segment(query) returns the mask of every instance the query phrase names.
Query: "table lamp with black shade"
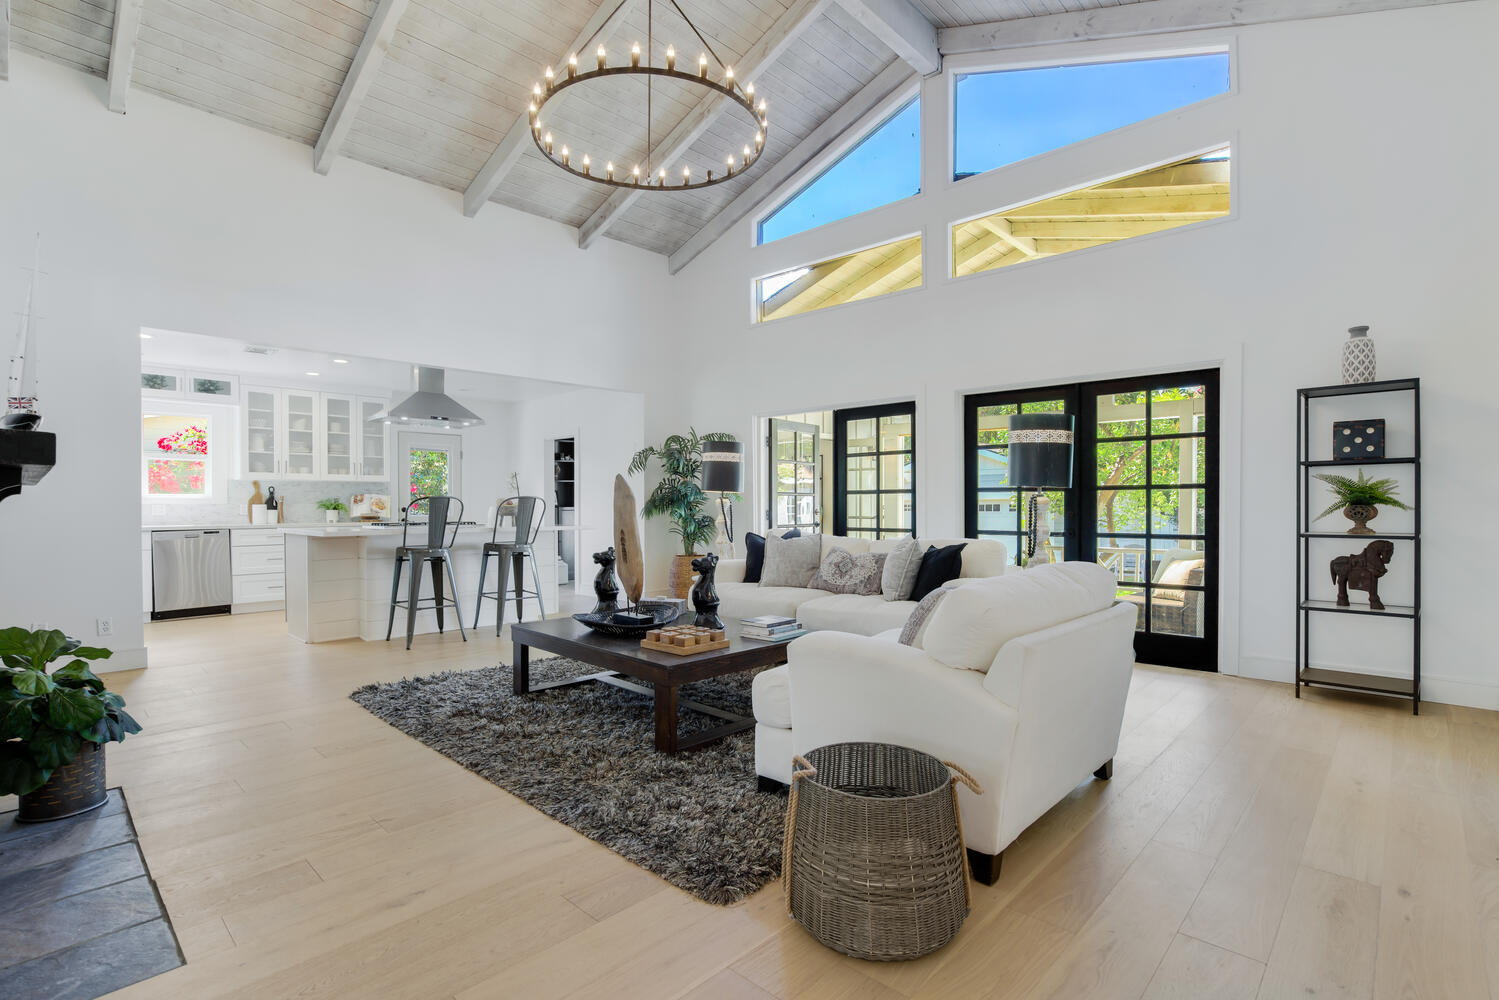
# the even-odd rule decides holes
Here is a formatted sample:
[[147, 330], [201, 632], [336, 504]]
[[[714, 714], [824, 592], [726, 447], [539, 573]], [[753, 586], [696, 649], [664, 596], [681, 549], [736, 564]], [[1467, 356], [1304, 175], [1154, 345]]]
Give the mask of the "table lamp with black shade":
[[736, 441], [715, 440], [704, 442], [702, 446], [702, 488], [704, 492], [718, 494], [724, 534], [728, 544], [730, 558], [734, 558], [733, 508], [729, 497], [739, 494], [743, 489], [744, 443]]
[[1068, 489], [1072, 486], [1074, 419], [1073, 415], [1058, 413], [1027, 413], [1011, 416], [1009, 424], [1008, 482], [1010, 486], [1034, 490], [1029, 503], [1027, 529], [1019, 556], [1021, 565], [1050, 562], [1049, 541], [1050, 528], [1048, 502], [1043, 489]]

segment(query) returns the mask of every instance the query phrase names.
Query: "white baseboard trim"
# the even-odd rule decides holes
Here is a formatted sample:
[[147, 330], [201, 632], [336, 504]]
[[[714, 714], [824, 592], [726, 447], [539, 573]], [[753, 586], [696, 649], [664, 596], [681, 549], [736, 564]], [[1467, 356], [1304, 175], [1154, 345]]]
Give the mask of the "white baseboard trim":
[[110, 659], [94, 661], [90, 665], [94, 673], [101, 674], [126, 671], [148, 667], [148, 652], [146, 646], [138, 648], [123, 649], [115, 648]]
[[[1489, 710], [1499, 710], [1499, 685], [1474, 682], [1470, 680], [1423, 673], [1421, 684], [1421, 699], [1426, 701]], [[1240, 676], [1289, 684], [1294, 683], [1294, 670], [1291, 660], [1263, 657], [1241, 656], [1239, 660]], [[1368, 673], [1381, 673], [1347, 665], [1341, 669], [1358, 670]], [[1330, 668], [1339, 669], [1339, 664], [1324, 664]]]

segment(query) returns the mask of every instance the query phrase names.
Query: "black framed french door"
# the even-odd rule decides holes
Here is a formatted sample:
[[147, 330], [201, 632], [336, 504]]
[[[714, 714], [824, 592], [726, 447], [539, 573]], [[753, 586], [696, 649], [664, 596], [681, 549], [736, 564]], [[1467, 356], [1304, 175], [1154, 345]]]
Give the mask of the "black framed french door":
[[834, 534], [875, 539], [915, 534], [915, 406], [914, 401], [833, 411], [834, 442]]
[[1020, 412], [1067, 412], [1076, 415], [1073, 488], [1051, 492], [1053, 546], [1065, 558], [1097, 561], [1115, 573], [1118, 599], [1137, 605], [1136, 657], [1142, 662], [1217, 670], [1218, 593], [1218, 470], [1219, 376], [1215, 368], [969, 396], [965, 406], [966, 525], [968, 537], [997, 536], [1016, 548], [1028, 528], [1021, 498], [1006, 478], [1007, 417]]

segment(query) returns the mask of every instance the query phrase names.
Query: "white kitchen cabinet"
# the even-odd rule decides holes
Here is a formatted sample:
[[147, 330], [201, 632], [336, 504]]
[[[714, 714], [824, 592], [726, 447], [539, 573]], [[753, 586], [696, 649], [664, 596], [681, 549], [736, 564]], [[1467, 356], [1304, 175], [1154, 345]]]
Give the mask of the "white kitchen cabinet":
[[388, 426], [382, 421], [370, 420], [387, 406], [387, 401], [381, 398], [360, 396], [356, 400], [358, 423], [358, 444], [357, 477], [365, 480], [388, 481], [390, 477], [389, 442]]
[[279, 480], [313, 479], [385, 482], [389, 478], [389, 436], [385, 423], [368, 419], [386, 407], [385, 399], [278, 387], [246, 386], [242, 392], [243, 436], [243, 473], [245, 477], [275, 477]]
[[230, 530], [231, 549], [232, 611], [236, 613], [274, 610], [285, 606], [285, 558], [283, 531], [273, 528], [246, 528]]

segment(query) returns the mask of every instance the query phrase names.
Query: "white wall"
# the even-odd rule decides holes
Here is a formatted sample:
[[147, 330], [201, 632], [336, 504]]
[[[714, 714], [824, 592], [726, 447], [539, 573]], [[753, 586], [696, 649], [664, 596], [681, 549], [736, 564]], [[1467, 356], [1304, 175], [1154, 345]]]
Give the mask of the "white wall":
[[[1421, 376], [1426, 488], [1424, 694], [1435, 700], [1499, 707], [1499, 668], [1486, 635], [1496, 543], [1485, 512], [1494, 479], [1488, 435], [1495, 418], [1496, 322], [1491, 234], [1499, 222], [1499, 189], [1491, 182], [1499, 151], [1492, 123], [1499, 68], [1489, 49], [1499, 33], [1499, 3], [1483, 2], [1167, 37], [1167, 47], [1226, 42], [1236, 48], [1237, 91], [1226, 97], [1023, 164], [953, 184], [946, 175], [946, 77], [925, 82], [926, 162], [923, 195], [753, 250], [750, 219], [741, 223], [677, 276], [706, 351], [696, 380], [681, 380], [682, 405], [655, 399], [649, 433], [692, 422], [751, 436], [757, 416], [835, 405], [915, 398], [918, 405], [919, 533], [950, 536], [962, 528], [961, 395], [970, 391], [1217, 364], [1222, 366], [1222, 669], [1287, 681], [1292, 679], [1295, 388], [1338, 381], [1339, 344], [1350, 324], [1372, 324], [1382, 377]], [[1233, 218], [961, 280], [946, 278], [948, 223], [1225, 141], [1234, 142]], [[748, 322], [752, 278], [915, 231], [924, 231], [926, 288], [759, 326]], [[1136, 42], [1048, 47], [1041, 55], [1061, 59], [1146, 47]], [[763, 476], [756, 470], [747, 515], [763, 510]]]
[[652, 363], [670, 286], [660, 257], [608, 241], [580, 252], [573, 229], [492, 204], [474, 221], [460, 215], [459, 195], [344, 159], [324, 178], [312, 172], [310, 149], [137, 91], [125, 117], [104, 109], [103, 81], [15, 52], [10, 80], [0, 94], [0, 314], [20, 309], [35, 232], [43, 233], [42, 402], [47, 428], [59, 433], [59, 466], [41, 484], [0, 506], [0, 624], [49, 623], [92, 641], [96, 617], [114, 619], [115, 669], [143, 663], [137, 493], [139, 327], [197, 330], [279, 346], [300, 346], [406, 361], [418, 347], [424, 363], [638, 390]]

